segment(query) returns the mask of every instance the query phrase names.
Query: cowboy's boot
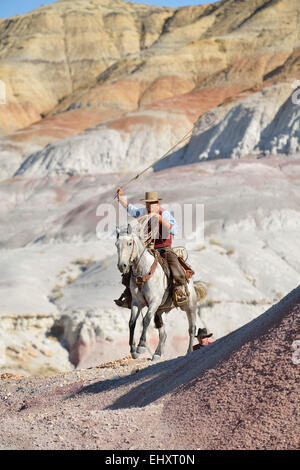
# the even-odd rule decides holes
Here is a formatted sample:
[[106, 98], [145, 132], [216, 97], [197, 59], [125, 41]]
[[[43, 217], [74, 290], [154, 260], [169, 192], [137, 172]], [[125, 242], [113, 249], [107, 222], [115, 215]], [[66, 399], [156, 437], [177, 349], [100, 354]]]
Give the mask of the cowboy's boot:
[[185, 304], [189, 301], [189, 292], [188, 292], [186, 283], [184, 284], [179, 285], [175, 283], [173, 286], [173, 299], [175, 306], [179, 307]]
[[130, 288], [129, 286], [130, 284], [131, 270], [130, 272], [122, 275], [122, 284], [126, 286], [125, 290], [124, 291], [119, 298], [120, 299], [114, 299], [114, 301], [118, 306], [131, 309], [131, 304], [132, 298]]
[[189, 299], [189, 292], [187, 288], [187, 281], [186, 277], [185, 272], [178, 260], [177, 256], [171, 249], [166, 249], [163, 255], [167, 260], [172, 274], [173, 280], [173, 284], [172, 295], [175, 306], [179, 307], [187, 303]]
[[120, 299], [114, 299], [114, 301], [118, 306], [131, 309], [131, 302], [132, 298], [130, 288], [128, 287], [126, 287], [124, 291], [119, 298]]

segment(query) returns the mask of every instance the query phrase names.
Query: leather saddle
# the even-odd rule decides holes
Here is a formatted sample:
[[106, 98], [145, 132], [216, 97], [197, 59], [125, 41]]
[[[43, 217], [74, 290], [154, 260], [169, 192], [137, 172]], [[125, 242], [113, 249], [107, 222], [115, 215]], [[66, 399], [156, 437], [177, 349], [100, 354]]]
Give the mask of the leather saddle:
[[[173, 281], [172, 274], [169, 266], [167, 260], [160, 255], [158, 251], [153, 248], [150, 249], [155, 258], [160, 264], [163, 270], [167, 277], [168, 281], [168, 296], [158, 310], [167, 312], [176, 307], [180, 307], [182, 305], [188, 301], [186, 300], [181, 303], [180, 297], [183, 293], [180, 291], [181, 287], [173, 287]], [[180, 248], [173, 248], [172, 250], [176, 255], [185, 273], [187, 284], [194, 273], [194, 272], [188, 263], [187, 264], [184, 258], [185, 256], [185, 249]], [[120, 298], [115, 300], [115, 303], [119, 306], [131, 309], [131, 295], [129, 287], [130, 273], [126, 276], [126, 281], [124, 277], [122, 283], [127, 287], [125, 291]], [[145, 280], [135, 279], [136, 283], [142, 285]], [[188, 292], [186, 288], [186, 293], [188, 297]], [[176, 289], [179, 289], [178, 293]]]
[[[156, 257], [160, 263], [167, 277], [168, 281], [168, 294], [167, 298], [163, 304], [159, 308], [160, 312], [162, 310], [167, 312], [175, 307], [179, 307], [185, 304], [188, 300], [189, 292], [185, 286], [185, 292], [182, 291], [182, 287], [176, 286], [178, 287], [173, 286], [172, 274], [168, 264], [167, 260], [161, 256], [157, 250], [153, 250], [157, 253], [153, 253]], [[184, 258], [186, 253], [184, 247], [172, 248], [172, 251], [176, 254], [177, 258], [185, 273], [187, 284], [195, 272], [192, 269], [190, 265], [186, 262]]]

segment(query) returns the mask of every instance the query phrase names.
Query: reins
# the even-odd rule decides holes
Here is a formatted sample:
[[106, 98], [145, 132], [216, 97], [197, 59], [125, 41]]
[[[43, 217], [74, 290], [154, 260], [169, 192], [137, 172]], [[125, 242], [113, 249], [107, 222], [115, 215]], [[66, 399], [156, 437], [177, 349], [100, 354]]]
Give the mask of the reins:
[[[134, 250], [134, 246], [136, 246], [135, 241], [133, 236], [133, 246], [129, 261], [130, 264], [133, 260], [131, 260], [132, 255]], [[136, 268], [137, 268], [140, 261], [147, 247], [147, 245], [146, 245], [143, 250], [142, 254], [139, 257], [138, 262]]]
[[[155, 271], [157, 266], [158, 262], [157, 258], [154, 255], [154, 261], [150, 269], [147, 273], [142, 276], [135, 276], [132, 270], [132, 277], [138, 286], [139, 289], [141, 289], [145, 282], [146, 282], [151, 278]], [[136, 270], [140, 262], [145, 251], [148, 247], [147, 243], [145, 246], [140, 256], [137, 252], [138, 257], [139, 255], [138, 261], [136, 266]], [[133, 247], [132, 252], [130, 256], [129, 262], [131, 263], [131, 258], [134, 250], [134, 246], [138, 246], [135, 243], [134, 236], [133, 238]]]

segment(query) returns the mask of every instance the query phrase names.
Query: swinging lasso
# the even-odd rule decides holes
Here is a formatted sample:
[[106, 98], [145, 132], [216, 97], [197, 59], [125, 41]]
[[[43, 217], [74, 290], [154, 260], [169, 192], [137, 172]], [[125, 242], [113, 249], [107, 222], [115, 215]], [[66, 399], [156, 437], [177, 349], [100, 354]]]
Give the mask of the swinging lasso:
[[[188, 137], [190, 137], [193, 131], [194, 127], [194, 125], [185, 135], [182, 139], [181, 139], [165, 153], [158, 159], [139, 173], [138, 173], [132, 178], [121, 186], [122, 189], [129, 185], [131, 182], [137, 179], [148, 170], [156, 164], [162, 160], [173, 150], [181, 143], [185, 141]], [[114, 200], [117, 196], [117, 193], [114, 197]]]

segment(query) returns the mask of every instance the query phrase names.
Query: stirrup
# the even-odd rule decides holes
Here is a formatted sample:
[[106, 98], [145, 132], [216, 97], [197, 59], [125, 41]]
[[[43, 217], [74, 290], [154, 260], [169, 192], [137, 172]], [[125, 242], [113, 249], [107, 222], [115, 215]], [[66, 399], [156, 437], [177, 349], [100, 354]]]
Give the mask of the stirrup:
[[176, 306], [181, 306], [187, 303], [189, 299], [189, 296], [183, 291], [184, 287], [185, 286], [175, 286], [173, 289], [173, 299]]

